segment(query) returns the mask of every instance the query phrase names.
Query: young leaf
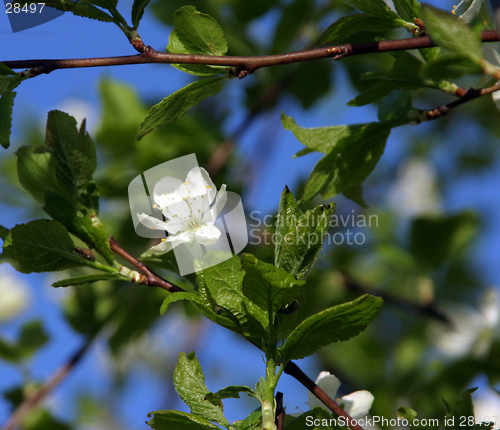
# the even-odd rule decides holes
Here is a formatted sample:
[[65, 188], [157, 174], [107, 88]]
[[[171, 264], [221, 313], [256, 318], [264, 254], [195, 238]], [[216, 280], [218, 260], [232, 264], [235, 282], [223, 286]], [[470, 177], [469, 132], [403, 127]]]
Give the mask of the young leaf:
[[0, 226], [0, 238], [3, 240], [5, 240], [10, 231], [9, 229], [1, 225]]
[[461, 396], [455, 403], [452, 411], [452, 415], [454, 418], [455, 428], [457, 429], [461, 428], [466, 430], [467, 429], [474, 429], [475, 425], [475, 419], [471, 419], [469, 422], [469, 417], [474, 418], [474, 409], [471, 394], [477, 390], [477, 388], [473, 388], [465, 391]]
[[406, 407], [400, 407], [397, 411], [398, 417], [401, 419], [405, 419], [409, 422], [410, 430], [429, 430], [434, 429], [438, 430], [440, 426], [424, 426], [419, 424], [419, 420], [417, 418], [417, 413], [413, 409]]
[[465, 57], [477, 64], [483, 59], [481, 40], [479, 35], [475, 33], [468, 25], [462, 22], [456, 17], [448, 13], [427, 5], [423, 9], [423, 17], [427, 32], [436, 44], [443, 47], [460, 56]]
[[285, 342], [279, 349], [284, 364], [293, 359], [300, 359], [311, 355], [322, 347], [338, 341], [344, 341], [361, 333], [377, 314], [382, 304], [382, 299], [368, 295], [365, 295], [353, 301], [332, 307], [316, 314], [306, 319], [297, 327], [293, 331]]
[[144, 13], [144, 11], [147, 6], [149, 2], [149, 0], [134, 0], [134, 2], [132, 8], [132, 14], [131, 18], [132, 20], [133, 26], [137, 29]]
[[0, 62], [0, 75], [7, 75], [14, 76], [18, 74], [13, 70], [4, 64]]
[[22, 327], [18, 343], [18, 345], [24, 357], [29, 357], [37, 350], [47, 343], [49, 339], [48, 335], [40, 320], [33, 320], [28, 322]]
[[391, 10], [383, 0], [343, 0], [348, 4], [360, 10], [361, 11], [380, 19], [384, 20], [391, 21], [397, 25], [397, 26], [406, 24], [398, 15]]
[[305, 188], [304, 197], [307, 200], [313, 197], [320, 191], [323, 198], [328, 199], [342, 192], [347, 197], [352, 199], [362, 206], [367, 206], [359, 193], [362, 183], [375, 167], [384, 151], [387, 139], [391, 130], [389, 126], [379, 123], [371, 123], [364, 126], [354, 134], [339, 140], [335, 146], [319, 161], [313, 170]]
[[246, 393], [248, 396], [255, 397], [256, 393], [250, 388], [246, 386], [229, 386], [214, 393], [208, 393], [205, 398], [210, 401], [214, 405], [220, 405], [221, 400], [229, 398], [240, 398], [240, 393]]
[[0, 95], [3, 95], [10, 92], [18, 86], [25, 78], [21, 77], [22, 76], [17, 74], [13, 75], [5, 74], [0, 74]]
[[324, 237], [326, 233], [332, 216], [335, 210], [334, 205], [320, 206], [308, 211], [304, 214], [298, 206], [300, 202], [296, 202], [293, 195], [286, 186], [281, 197], [277, 220], [275, 251], [275, 266], [279, 267], [298, 279], [305, 279], [323, 246]]
[[[251, 338], [254, 343], [261, 344], [261, 338], [266, 335], [266, 328], [268, 324], [268, 319], [267, 312], [260, 308], [246, 297], [242, 290], [242, 285], [245, 273], [242, 269], [242, 264], [239, 257], [234, 256], [216, 265], [211, 265], [211, 261], [217, 261], [217, 256], [215, 252], [211, 252], [206, 255], [203, 260], [197, 266], [197, 275], [199, 282], [199, 295], [203, 302], [213, 304], [214, 308], [229, 314], [238, 322], [239, 328], [245, 337]], [[208, 268], [203, 269], [203, 264]]]
[[461, 77], [467, 74], [482, 74], [482, 67], [468, 58], [461, 55], [451, 54], [443, 54], [434, 59], [428, 61], [422, 71], [422, 76], [434, 79], [453, 80]]
[[83, 275], [65, 279], [57, 281], [52, 284], [53, 287], [59, 287], [74, 286], [103, 280], [118, 279], [127, 279], [117, 274], [111, 273], [94, 273], [96, 274]]
[[154, 430], [171, 430], [175, 429], [190, 430], [220, 430], [220, 427], [213, 424], [201, 416], [178, 411], [169, 410], [167, 411], [156, 411], [148, 413], [148, 417], [154, 416], [147, 424]]
[[412, 101], [409, 90], [395, 90], [387, 97], [383, 99], [378, 108], [378, 118], [380, 122], [388, 121], [409, 122], [410, 120], [408, 114], [412, 108]]
[[398, 23], [392, 19], [374, 17], [374, 16], [367, 14], [354, 14], [352, 15], [344, 16], [329, 26], [320, 37], [316, 45], [321, 45], [330, 44], [335, 45], [347, 39], [354, 34], [364, 31], [377, 32], [384, 32], [399, 27]]
[[[68, 11], [77, 16], [93, 19], [104, 22], [113, 22], [119, 26], [120, 21], [98, 8], [92, 5], [93, 1], [86, 2], [70, 0], [45, 0], [45, 6], [54, 8], [66, 12]], [[32, 0], [20, 0], [21, 5], [34, 3]]]
[[78, 130], [75, 118], [63, 112], [56, 110], [52, 110], [48, 115], [46, 135], [46, 145], [53, 150], [53, 154], [57, 161], [56, 176], [63, 182], [73, 188], [81, 188], [92, 179], [92, 176], [97, 167], [97, 160], [96, 149], [93, 141], [85, 129], [85, 119]]
[[218, 94], [222, 88], [222, 78], [216, 77], [204, 79], [194, 82], [179, 90], [169, 96], [156, 105], [152, 107], [148, 114], [140, 126], [137, 135], [138, 141], [142, 138], [156, 127], [163, 127], [176, 121], [179, 117], [183, 116], [190, 107], [198, 104], [209, 97]]
[[302, 292], [302, 286], [305, 281], [298, 280], [286, 271], [270, 264], [265, 263], [259, 260], [251, 254], [243, 254], [241, 260], [245, 275], [243, 279], [243, 294], [264, 311], [277, 311], [293, 301], [298, 299]]
[[11, 91], [1, 95], [0, 100], [0, 118], [2, 118], [2, 121], [0, 121], [0, 144], [3, 148], [7, 149], [10, 145], [10, 139], [12, 123], [12, 111], [15, 95], [16, 97], [16, 92]]
[[40, 219], [24, 224], [16, 225], [11, 231], [3, 246], [3, 254], [14, 267], [18, 271], [24, 273], [57, 271], [85, 265], [85, 261], [73, 252], [74, 245], [69, 235], [66, 230], [59, 222], [50, 220]]
[[200, 364], [193, 351], [187, 355], [181, 352], [179, 355], [179, 359], [174, 371], [174, 385], [177, 392], [181, 398], [191, 409], [191, 413], [222, 425], [228, 429], [231, 425], [224, 416], [222, 410], [222, 403], [216, 406], [212, 404], [213, 403], [205, 398], [210, 392], [205, 384], [205, 378]]
[[260, 407], [248, 415], [244, 420], [233, 423], [233, 425], [236, 425], [236, 430], [261, 430], [262, 426], [262, 412]]

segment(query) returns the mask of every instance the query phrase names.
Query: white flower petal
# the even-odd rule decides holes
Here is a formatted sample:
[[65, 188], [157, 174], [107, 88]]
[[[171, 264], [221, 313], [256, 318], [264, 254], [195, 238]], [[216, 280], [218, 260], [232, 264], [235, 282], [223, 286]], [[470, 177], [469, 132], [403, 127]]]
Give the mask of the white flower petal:
[[[339, 388], [341, 384], [340, 380], [329, 372], [327, 371], [322, 371], [316, 380], [316, 384], [331, 398], [334, 399]], [[308, 404], [311, 409], [315, 407], [321, 407], [327, 409], [325, 405], [313, 394], [308, 390]]]
[[207, 194], [208, 194], [209, 203], [210, 205], [215, 197], [217, 191], [215, 186], [212, 181], [208, 173], [205, 169], [198, 167], [194, 167], [188, 174], [186, 178], [190, 192], [190, 196], [193, 197], [201, 196]]
[[163, 208], [167, 207], [172, 204], [182, 200], [182, 196], [179, 197], [179, 190], [184, 183], [179, 179], [168, 176], [166, 176], [156, 183], [153, 193], [153, 197], [156, 204]]
[[169, 235], [166, 239], [167, 242], [172, 242], [173, 246], [174, 247], [181, 243], [186, 243], [190, 242], [192, 234], [192, 232], [190, 231], [184, 231], [176, 235]]
[[167, 223], [156, 218], [145, 214], [146, 213], [141, 213], [143, 214], [137, 214], [139, 221], [145, 226], [150, 229], [165, 230], [166, 232], [167, 228]]
[[226, 186], [227, 185], [223, 184], [218, 192], [214, 203], [210, 209], [206, 211], [203, 217], [203, 222], [207, 223], [211, 223], [215, 222], [221, 211], [227, 202], [227, 197]]
[[374, 401], [374, 397], [372, 393], [366, 390], [361, 390], [342, 397], [339, 401], [342, 405], [343, 403], [345, 412], [352, 418], [355, 419], [365, 417], [368, 413]]
[[212, 224], [206, 225], [195, 230], [195, 240], [199, 243], [203, 245], [208, 245], [216, 242], [220, 238], [221, 234], [220, 230]]
[[476, 15], [477, 16], [481, 8], [483, 0], [473, 0], [469, 7], [459, 18], [462, 21], [466, 23], [470, 23], [473, 19]]

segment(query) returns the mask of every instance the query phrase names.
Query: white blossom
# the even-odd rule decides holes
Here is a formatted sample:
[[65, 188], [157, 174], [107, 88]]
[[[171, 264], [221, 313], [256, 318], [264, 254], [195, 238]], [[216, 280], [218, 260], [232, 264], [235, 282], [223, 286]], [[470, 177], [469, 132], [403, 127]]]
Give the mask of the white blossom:
[[468, 7], [458, 18], [462, 21], [466, 23], [470, 23], [476, 15], [477, 16], [482, 6], [483, 0], [461, 0], [459, 4], [453, 7], [452, 13], [456, 15], [456, 10], [460, 8], [463, 4], [471, 2]]
[[167, 176], [156, 183], [153, 193], [154, 204], [153, 208], [160, 209], [164, 220], [149, 216], [144, 213], [138, 215], [139, 221], [148, 228], [168, 231], [168, 236], [158, 245], [151, 248], [152, 252], [162, 254], [182, 243], [190, 244], [194, 241], [204, 245], [215, 243], [221, 235], [220, 231], [214, 224], [227, 199], [226, 187], [225, 183], [218, 192], [205, 168], [195, 167], [189, 171], [184, 181], [176, 178]]
[[[371, 392], [365, 390], [361, 390], [342, 397], [336, 400], [339, 405], [342, 405], [344, 410], [351, 418], [356, 419], [363, 417], [367, 415], [374, 401], [374, 397]], [[322, 371], [316, 380], [316, 384], [331, 398], [335, 400], [336, 395], [341, 383], [338, 378], [327, 371]], [[326, 408], [324, 404], [315, 396], [310, 392], [308, 392], [308, 403], [310, 408], [319, 407]]]
[[29, 290], [27, 286], [12, 268], [6, 265], [2, 265], [0, 272], [0, 323], [12, 319], [18, 315], [27, 307], [29, 300]]

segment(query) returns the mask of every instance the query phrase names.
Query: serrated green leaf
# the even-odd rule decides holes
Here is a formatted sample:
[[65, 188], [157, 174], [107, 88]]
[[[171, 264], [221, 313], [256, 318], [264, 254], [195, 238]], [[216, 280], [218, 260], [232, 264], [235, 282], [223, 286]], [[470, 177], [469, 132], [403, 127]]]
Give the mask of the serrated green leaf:
[[219, 24], [212, 18], [209, 15], [198, 12], [194, 6], [185, 6], [174, 13], [174, 28], [182, 45], [192, 54], [199, 54], [221, 56], [226, 54], [228, 48], [225, 40], [223, 31]]
[[10, 145], [10, 139], [12, 123], [12, 110], [16, 93], [11, 91], [1, 95], [0, 100], [0, 118], [2, 119], [0, 122], [0, 144], [3, 148], [7, 149]]
[[230, 426], [222, 411], [222, 404], [215, 406], [211, 402], [205, 398], [210, 392], [205, 384], [205, 378], [200, 364], [193, 351], [187, 355], [181, 351], [178, 362], [175, 368], [173, 377], [175, 389], [181, 398], [191, 409], [191, 413], [222, 425], [228, 429]]
[[[311, 410], [300, 415], [287, 425], [286, 428], [288, 430], [302, 430], [306, 429], [317, 430], [342, 429], [344, 428], [337, 423], [332, 426], [330, 425], [332, 417], [328, 412], [328, 411], [320, 407], [316, 407]], [[319, 423], [319, 425], [315, 425], [314, 423]]]
[[[202, 302], [212, 304], [214, 310], [216, 309], [223, 315], [228, 312], [237, 322], [241, 333], [255, 343], [260, 344], [262, 337], [266, 336], [266, 328], [268, 324], [268, 319], [267, 312], [263, 311], [243, 294], [242, 286], [245, 273], [242, 269], [241, 259], [235, 255], [219, 264], [211, 265], [215, 262], [223, 259], [218, 257], [217, 252], [212, 251], [205, 256], [202, 262], [198, 263], [196, 272], [199, 282], [199, 294]], [[201, 270], [204, 264], [206, 268]]]
[[222, 78], [218, 77], [214, 77], [196, 81], [177, 91], [166, 98], [156, 105], [152, 107], [148, 114], [140, 126], [137, 135], [137, 139], [140, 140], [147, 134], [157, 127], [164, 127], [171, 123], [175, 122], [179, 118], [184, 115], [189, 108], [198, 104], [209, 97], [218, 94], [222, 88]]
[[97, 160], [96, 149], [93, 141], [85, 129], [85, 119], [82, 123], [80, 129], [77, 128], [77, 123], [75, 118], [63, 112], [56, 110], [52, 110], [48, 115], [46, 134], [46, 145], [53, 150], [53, 154], [57, 161], [56, 176], [68, 186], [75, 189], [80, 188], [92, 179], [92, 176], [97, 167]]
[[248, 415], [243, 421], [239, 421], [232, 424], [236, 426], [236, 430], [260, 430], [262, 427], [262, 413], [261, 408], [259, 408]]
[[126, 279], [118, 274], [108, 273], [94, 273], [96, 274], [83, 275], [65, 279], [57, 281], [52, 284], [53, 287], [59, 287], [74, 286], [103, 280], [118, 279], [122, 279], [120, 280]]
[[320, 37], [316, 45], [321, 45], [330, 44], [334, 45], [346, 40], [352, 35], [363, 31], [376, 32], [384, 32], [400, 26], [392, 19], [374, 17], [374, 16], [367, 14], [352, 14], [354, 15], [345, 16], [330, 25]]
[[275, 250], [275, 266], [279, 267], [298, 279], [305, 279], [323, 246], [324, 237], [327, 231], [332, 216], [335, 210], [334, 205], [320, 206], [308, 211], [304, 214], [300, 209], [290, 190], [286, 187], [282, 194], [278, 211]]
[[298, 280], [286, 271], [273, 265], [265, 263], [259, 260], [251, 254], [243, 254], [241, 258], [242, 266], [245, 272], [243, 280], [243, 294], [264, 311], [268, 311], [275, 312], [300, 297], [304, 281]]
[[255, 397], [256, 393], [250, 388], [246, 386], [229, 386], [214, 393], [211, 392], [206, 395], [206, 399], [210, 401], [214, 405], [219, 405], [223, 399], [234, 398], [240, 398], [240, 393], [246, 393], [248, 396]]
[[85, 265], [84, 260], [73, 252], [74, 245], [69, 235], [63, 225], [56, 221], [41, 219], [24, 224], [16, 225], [10, 232], [10, 241], [5, 241], [3, 247], [3, 253], [10, 263], [15, 267], [17, 271], [24, 273], [57, 271]]
[[9, 75], [13, 76], [18, 74], [13, 70], [4, 64], [0, 62], [0, 75]]
[[18, 345], [24, 357], [29, 357], [37, 350], [43, 346], [48, 342], [49, 338], [48, 334], [43, 326], [42, 321], [38, 320], [34, 320], [28, 322], [24, 324], [21, 330]]
[[423, 8], [423, 15], [426, 31], [437, 45], [447, 49], [459, 56], [465, 57], [477, 64], [483, 59], [481, 41], [480, 36], [473, 31], [468, 25], [460, 21], [456, 16], [428, 5]]
[[148, 413], [148, 417], [154, 416], [147, 424], [154, 430], [173, 430], [177, 429], [188, 430], [220, 430], [219, 427], [200, 416], [178, 411], [169, 410], [167, 411], [156, 411]]
[[134, 0], [131, 17], [133, 25], [136, 29], [137, 29], [144, 13], [144, 11], [147, 6], [149, 2], [149, 0]]
[[305, 128], [297, 125], [295, 121], [292, 117], [288, 116], [282, 112], [281, 115], [281, 120], [284, 128], [293, 132], [295, 136], [306, 148], [295, 155], [301, 156], [314, 151], [324, 153], [328, 153], [337, 143], [341, 139], [349, 136], [360, 130], [365, 124], [347, 125], [331, 126], [312, 128]]
[[410, 247], [411, 251], [421, 266], [427, 270], [437, 269], [456, 252], [463, 248], [477, 233], [479, 226], [478, 218], [474, 213], [468, 211], [452, 216], [423, 216], [415, 219], [411, 228], [410, 239]]
[[474, 424], [472, 425], [469, 424], [469, 417], [474, 417], [474, 408], [471, 394], [477, 390], [477, 388], [472, 388], [465, 391], [455, 403], [452, 412], [452, 416], [454, 417], [455, 429], [473, 429], [475, 426], [475, 420], [473, 420]]
[[[120, 21], [98, 8], [92, 5], [93, 2], [88, 2], [69, 0], [45, 0], [45, 6], [54, 8], [66, 12], [70, 12], [75, 15], [104, 22], [112, 22], [119, 25]], [[20, 5], [28, 5], [37, 2], [30, 0], [19, 0]]]
[[384, 151], [387, 139], [391, 130], [389, 126], [379, 123], [371, 123], [363, 126], [354, 134], [339, 140], [335, 146], [319, 161], [313, 170], [307, 182], [304, 193], [304, 199], [308, 200], [320, 192], [323, 198], [327, 199], [345, 191], [349, 196], [353, 195], [348, 191], [359, 190], [360, 185], [375, 167]]
[[300, 359], [311, 355], [320, 348], [338, 341], [344, 341], [361, 333], [377, 314], [382, 304], [382, 299], [380, 298], [368, 295], [365, 295], [353, 301], [329, 308], [310, 317], [305, 320], [296, 328], [293, 331], [285, 342], [279, 349], [283, 362], [286, 363], [290, 360], [295, 359]]
[[111, 10], [115, 9], [118, 3], [118, 0], [81, 0], [82, 2], [90, 4], [106, 9]]
[[13, 91], [25, 78], [21, 77], [21, 75], [17, 74], [14, 75], [14, 76], [6, 74], [0, 74], [0, 95], [4, 95], [5, 94]]

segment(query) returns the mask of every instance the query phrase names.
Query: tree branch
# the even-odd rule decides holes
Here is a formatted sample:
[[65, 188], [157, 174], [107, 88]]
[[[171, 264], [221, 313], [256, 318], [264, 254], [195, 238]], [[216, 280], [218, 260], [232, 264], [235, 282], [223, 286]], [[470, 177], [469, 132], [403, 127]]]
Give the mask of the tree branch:
[[[416, 49], [421, 49], [436, 46], [429, 36], [422, 37], [342, 45], [330, 47], [324, 47], [289, 53], [258, 56], [219, 56], [161, 53], [148, 46], [144, 46], [144, 50], [140, 55], [96, 58], [68, 59], [48, 59], [1, 61], [7, 66], [13, 69], [30, 69], [30, 77], [48, 73], [58, 69], [111, 66], [153, 63], [182, 64], [198, 64], [223, 66], [236, 68], [235, 75], [242, 78], [260, 68], [324, 58], [339, 59], [355, 55]], [[494, 30], [482, 31], [481, 37], [483, 42], [489, 42], [500, 41], [499, 33]]]
[[120, 256], [133, 265], [143, 273], [146, 277], [146, 284], [150, 286], [158, 286], [172, 293], [177, 292], [181, 292], [185, 290], [182, 288], [164, 279], [157, 275], [148, 268], [145, 264], [141, 262], [130, 254], [117, 244], [117, 243], [111, 235], [109, 241], [111, 250]]
[[36, 407], [52, 390], [62, 382], [79, 362], [87, 351], [95, 336], [90, 336], [85, 342], [73, 355], [70, 359], [55, 371], [53, 375], [49, 377], [35, 394], [26, 398], [17, 408], [0, 430], [12, 430], [19, 426], [29, 411]]
[[364, 429], [360, 426], [332, 399], [292, 361], [290, 361], [285, 367], [284, 372], [293, 377], [308, 389], [332, 411], [336, 416], [345, 418], [345, 421], [351, 430], [362, 430]]
[[276, 399], [276, 422], [277, 430], [284, 430], [284, 422], [285, 414], [283, 406], [283, 393], [279, 392], [277, 392], [275, 397]]

